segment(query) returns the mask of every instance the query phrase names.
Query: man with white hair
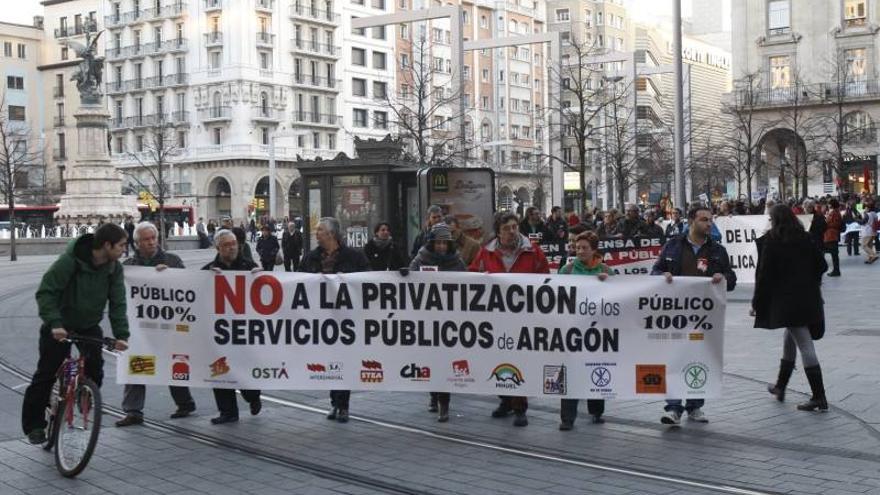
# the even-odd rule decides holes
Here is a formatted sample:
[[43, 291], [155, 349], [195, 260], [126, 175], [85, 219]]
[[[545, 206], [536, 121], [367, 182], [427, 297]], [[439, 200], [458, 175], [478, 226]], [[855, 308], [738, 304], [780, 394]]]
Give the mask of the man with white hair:
[[[134, 254], [125, 261], [122, 265], [155, 267], [160, 272], [168, 268], [182, 269], [186, 267], [177, 255], [163, 251], [158, 242], [158, 231], [154, 224], [147, 222], [141, 222], [134, 227], [133, 234], [135, 248]], [[145, 385], [137, 384], [125, 384], [122, 408], [127, 413], [125, 417], [116, 422], [116, 427], [125, 427], [143, 423], [143, 411], [145, 400]], [[170, 393], [178, 409], [169, 416], [173, 419], [187, 417], [197, 409], [188, 387], [169, 386]]]

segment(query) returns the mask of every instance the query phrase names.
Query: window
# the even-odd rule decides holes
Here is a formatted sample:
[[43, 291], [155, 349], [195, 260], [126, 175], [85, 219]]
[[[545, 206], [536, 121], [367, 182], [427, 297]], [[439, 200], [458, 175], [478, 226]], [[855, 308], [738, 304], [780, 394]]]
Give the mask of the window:
[[177, 134], [177, 138], [176, 143], [177, 147], [182, 149], [187, 147], [186, 146], [186, 131], [178, 131]]
[[12, 43], [10, 42], [4, 42], [4, 56], [7, 57], [12, 57]]
[[8, 105], [8, 115], [9, 120], [14, 121], [22, 121], [26, 120], [25, 117], [25, 106], [20, 106]]
[[260, 64], [260, 68], [263, 70], [267, 70], [271, 69], [270, 58], [269, 53], [265, 52], [259, 52]]
[[388, 129], [388, 116], [386, 112], [382, 111], [374, 111], [374, 128], [381, 129]]
[[790, 60], [790, 56], [775, 56], [769, 58], [771, 75], [771, 87], [772, 89], [787, 87], [790, 85], [790, 77], [791, 73]]
[[776, 35], [785, 34], [790, 32], [790, 0], [771, 0], [768, 4], [768, 29], [769, 35]]
[[367, 120], [368, 118], [366, 109], [362, 109], [355, 108], [353, 111], [353, 125], [356, 127], [367, 127]]
[[336, 148], [336, 135], [331, 133], [327, 135], [328, 149], [332, 150]]
[[123, 137], [120, 136], [115, 138], [115, 144], [114, 148], [116, 153], [119, 154], [123, 153], [124, 147], [124, 142]]
[[61, 60], [68, 60], [69, 56], [69, 51], [67, 47], [62, 47], [61, 50]]
[[489, 78], [489, 70], [487, 69], [482, 69], [481, 74], [481, 78], [482, 82], [488, 82]]
[[588, 9], [585, 12], [585, 26], [589, 29], [592, 25], [592, 11]]
[[366, 66], [366, 50], [359, 48], [352, 48], [352, 64], [359, 66]]
[[844, 55], [846, 70], [846, 76], [848, 81], [854, 81], [863, 80], [866, 75], [866, 51], [863, 47], [858, 49], [849, 49], [844, 51]]
[[481, 15], [480, 20], [479, 26], [483, 29], [487, 29], [489, 28], [488, 19], [486, 15]]
[[373, 99], [387, 99], [387, 83], [383, 82], [375, 81], [373, 83]]
[[376, 9], [385, 10], [385, 0], [372, 0], [371, 3], [372, 7]]
[[466, 11], [462, 11], [462, 20], [463, 24], [467, 24], [470, 22], [469, 13]]
[[27, 58], [26, 57], [26, 45], [24, 44], [18, 44], [17, 46], [17, 50], [18, 58], [23, 59]]
[[598, 25], [602, 25], [604, 24], [603, 19], [603, 13], [601, 12], [597, 12], [596, 15], [596, 24]]
[[221, 51], [213, 51], [209, 53], [209, 69], [220, 69], [221, 57]]
[[560, 37], [561, 41], [566, 42], [570, 41], [570, 31], [560, 32]]
[[372, 65], [374, 69], [386, 70], [387, 66], [387, 57], [386, 53], [382, 52], [373, 51], [372, 56]]
[[844, 0], [844, 19], [846, 27], [861, 26], [866, 25], [866, 0]]
[[213, 128], [213, 144], [216, 145], [220, 145], [222, 141], [222, 129], [218, 127], [214, 127], [216, 128]]
[[482, 96], [481, 99], [481, 108], [486, 109], [491, 109], [489, 101], [490, 101], [488, 96]]
[[137, 152], [143, 152], [144, 150], [144, 136], [142, 135], [137, 135], [135, 139], [136, 139], [136, 147], [135, 147]]
[[57, 137], [58, 158], [61, 159], [66, 159], [66, 137], [64, 133], [58, 133], [56, 137]]
[[312, 140], [313, 148], [315, 149], [319, 149], [321, 148], [321, 144], [320, 133], [318, 132], [313, 132], [312, 135]]
[[[353, 35], [364, 36], [366, 36], [366, 28], [355, 28], [353, 27], [351, 31]], [[351, 20], [358, 18], [353, 16]]]
[[440, 57], [433, 57], [433, 70], [437, 71], [438, 72], [442, 72], [443, 70], [443, 59]]
[[373, 39], [378, 39], [385, 40], [386, 38], [386, 26], [377, 26], [372, 28], [372, 35]]
[[7, 88], [9, 89], [24, 90], [24, 83], [23, 85], [24, 78], [17, 76], [7, 76]]
[[466, 65], [464, 65], [462, 73], [462, 77], [466, 80], [471, 80], [471, 70], [470, 66]]
[[409, 56], [406, 54], [401, 54], [400, 60], [400, 64], [401, 68], [405, 68], [404, 69], [409, 67]]
[[407, 24], [400, 24], [399, 27], [400, 38], [403, 39], [409, 39], [410, 35], [409, 25]]
[[357, 96], [366, 97], [366, 79], [354, 78], [352, 80], [352, 92], [353, 96]]

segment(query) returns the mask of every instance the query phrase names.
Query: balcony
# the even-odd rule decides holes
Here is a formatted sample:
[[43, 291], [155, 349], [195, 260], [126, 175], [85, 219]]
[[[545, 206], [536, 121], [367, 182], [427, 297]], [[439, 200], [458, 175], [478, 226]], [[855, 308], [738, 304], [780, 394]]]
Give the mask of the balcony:
[[320, 43], [313, 40], [293, 39], [291, 42], [291, 51], [297, 53], [302, 53], [311, 55], [337, 59], [341, 53], [341, 47], [324, 43]]
[[290, 6], [289, 11], [289, 17], [294, 19], [310, 21], [325, 24], [337, 24], [340, 20], [340, 15], [331, 11], [322, 10], [318, 9], [314, 9], [308, 6], [297, 3]]
[[295, 73], [293, 76], [293, 85], [312, 89], [320, 89], [338, 92], [341, 88], [342, 84], [340, 79], [335, 79], [319, 76]]
[[231, 107], [227, 106], [219, 106], [217, 107], [210, 107], [199, 110], [199, 117], [201, 121], [206, 123], [211, 122], [222, 122], [231, 120]]
[[88, 22], [72, 27], [67, 26], [54, 29], [54, 37], [57, 39], [83, 35], [87, 33], [94, 33], [98, 31], [97, 24], [96, 22]]
[[105, 16], [104, 26], [107, 28], [117, 28], [122, 27], [126, 24], [125, 17], [122, 13], [118, 13], [120, 14], [116, 14]]
[[257, 106], [252, 108], [252, 120], [257, 122], [276, 123], [280, 123], [282, 119], [282, 113], [273, 108]]
[[106, 94], [109, 95], [120, 94], [125, 92], [125, 88], [126, 86], [124, 81], [112, 81], [114, 82], [109, 82], [105, 84], [106, 90]]
[[142, 11], [144, 20], [160, 20], [177, 17], [183, 15], [186, 10], [186, 3], [179, 1], [173, 3], [173, 4], [158, 8], [149, 8]]
[[53, 97], [56, 98], [63, 98], [65, 95], [63, 86], [55, 86], [57, 87], [53, 87]]
[[65, 125], [65, 118], [62, 114], [61, 116], [55, 116], [53, 119], [53, 123], [54, 127], [64, 127]]
[[172, 39], [164, 41], [148, 43], [143, 46], [143, 50], [146, 55], [162, 55], [168, 53], [182, 52], [187, 50], [186, 41], [185, 39]]
[[275, 35], [271, 33], [265, 32], [256, 32], [256, 43], [258, 47], [274, 47], [275, 41]]
[[205, 12], [217, 11], [222, 10], [222, 0], [203, 0], [204, 4], [204, 8]]
[[271, 13], [274, 9], [274, 0], [256, 0], [256, 7], [255, 5], [256, 10], [262, 12]]
[[773, 88], [756, 88], [750, 92], [748, 89], [736, 90], [727, 95], [728, 102], [737, 107], [745, 107], [750, 106], [757, 109], [766, 108], [787, 107], [795, 105], [802, 106], [812, 106], [880, 99], [880, 81], [871, 79], [862, 79], [837, 83], [831, 82]]
[[118, 47], [109, 48], [105, 49], [105, 59], [108, 61], [114, 61], [124, 59], [127, 55], [128, 47], [116, 46]]
[[212, 32], [204, 34], [206, 47], [210, 47], [223, 46], [223, 39], [222, 32], [218, 31], [212, 31]]
[[126, 129], [125, 122], [125, 118], [119, 116], [117, 117], [112, 117], [109, 122], [109, 127], [111, 131], [120, 130]]
[[315, 126], [322, 127], [341, 127], [342, 117], [338, 115], [328, 114], [324, 114], [313, 112], [301, 112], [293, 112], [293, 123], [296, 125]]
[[189, 111], [175, 111], [170, 114], [170, 122], [176, 125], [184, 125], [188, 126], [190, 122], [189, 121]]
[[188, 84], [188, 73], [180, 73], [176, 74], [165, 75], [162, 83], [164, 87], [174, 87], [183, 86]]

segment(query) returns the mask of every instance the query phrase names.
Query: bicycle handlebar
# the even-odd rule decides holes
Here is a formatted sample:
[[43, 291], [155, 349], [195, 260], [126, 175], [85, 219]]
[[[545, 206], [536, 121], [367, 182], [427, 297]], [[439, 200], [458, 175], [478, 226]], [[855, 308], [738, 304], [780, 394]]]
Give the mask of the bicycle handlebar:
[[66, 343], [80, 343], [97, 346], [110, 350], [114, 350], [117, 339], [106, 337], [100, 338], [69, 334], [66, 338], [62, 339], [61, 342]]

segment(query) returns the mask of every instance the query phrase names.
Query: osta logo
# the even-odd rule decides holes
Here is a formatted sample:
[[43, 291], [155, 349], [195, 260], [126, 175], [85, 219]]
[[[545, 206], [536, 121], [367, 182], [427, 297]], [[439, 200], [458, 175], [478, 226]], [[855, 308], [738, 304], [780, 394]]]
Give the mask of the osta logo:
[[411, 363], [402, 367], [400, 371], [400, 375], [402, 378], [406, 378], [412, 381], [430, 381], [431, 377], [431, 371], [429, 367], [425, 366], [420, 366], [415, 363]]
[[380, 383], [383, 381], [384, 375], [381, 363], [373, 360], [362, 360], [362, 369], [360, 372], [360, 380], [364, 383]]
[[553, 395], [567, 395], [567, 376], [566, 367], [563, 365], [545, 365], [543, 368], [543, 393]]
[[255, 379], [290, 379], [284, 362], [282, 362], [280, 367], [262, 367], [252, 368], [252, 377]]
[[522, 373], [515, 365], [508, 363], [503, 363], [496, 366], [491, 373], [488, 379], [490, 380], [494, 378], [496, 388], [516, 389], [517, 388], [524, 383], [524, 377]]
[[156, 356], [152, 355], [133, 355], [129, 357], [129, 375], [146, 375], [151, 376], [155, 375], [156, 365]]
[[172, 354], [172, 365], [171, 376], [172, 380], [181, 381], [188, 381], [190, 377], [189, 355], [183, 354]]
[[227, 374], [231, 369], [226, 360], [227, 359], [225, 356], [219, 358], [209, 365], [211, 373], [211, 377], [215, 377]]

